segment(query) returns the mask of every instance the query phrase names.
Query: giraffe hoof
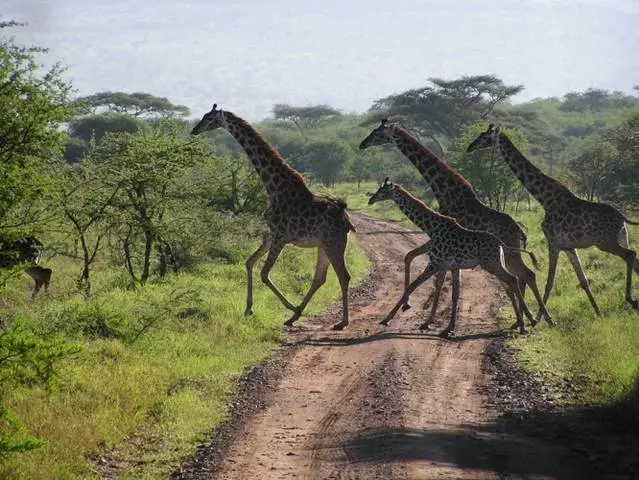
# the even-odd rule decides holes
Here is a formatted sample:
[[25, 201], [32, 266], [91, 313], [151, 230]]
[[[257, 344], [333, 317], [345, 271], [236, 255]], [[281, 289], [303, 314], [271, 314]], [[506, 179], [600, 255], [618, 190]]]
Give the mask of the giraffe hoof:
[[444, 330], [438, 335], [442, 338], [448, 338], [456, 336], [452, 330]]
[[389, 324], [390, 320], [390, 318], [387, 318], [379, 322], [380, 325], [387, 326]]
[[528, 333], [528, 330], [524, 327], [523, 327], [519, 329], [519, 333], [522, 335], [524, 335]]
[[633, 309], [635, 310], [639, 310], [639, 301], [637, 300], [631, 300], [630, 303]]
[[250, 307], [246, 309], [244, 313], [244, 316], [249, 316], [254, 314], [252, 313], [254, 313], [252, 308]]
[[419, 326], [419, 330], [431, 330], [432, 328], [431, 324], [427, 322]]
[[408, 303], [404, 303], [406, 304], [402, 305], [401, 309], [403, 312], [409, 310], [412, 306]]
[[348, 326], [348, 324], [343, 324], [345, 323], [341, 322], [336, 324], [332, 327], [333, 329], [334, 330], [342, 330]]
[[519, 326], [517, 322], [513, 323], [509, 328], [511, 330], [515, 330], [519, 328]]

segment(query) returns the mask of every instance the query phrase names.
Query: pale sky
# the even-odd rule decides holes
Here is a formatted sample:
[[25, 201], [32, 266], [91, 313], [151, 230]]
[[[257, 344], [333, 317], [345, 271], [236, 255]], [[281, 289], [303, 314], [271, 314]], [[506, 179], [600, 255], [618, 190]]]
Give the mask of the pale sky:
[[195, 118], [209, 110], [213, 103], [255, 122], [269, 115], [275, 102], [300, 106], [326, 103], [345, 112], [364, 112], [379, 98], [426, 85], [427, 77], [455, 78], [462, 75], [494, 73], [509, 84], [523, 84], [527, 89], [514, 100], [520, 101], [584, 90], [591, 87], [630, 92], [639, 82], [639, 0], [288, 0], [2, 0], [1, 19], [28, 22], [27, 28], [11, 29], [17, 42], [50, 48], [47, 61], [58, 60], [69, 67], [66, 75], [81, 96], [101, 91], [147, 92], [190, 107]]

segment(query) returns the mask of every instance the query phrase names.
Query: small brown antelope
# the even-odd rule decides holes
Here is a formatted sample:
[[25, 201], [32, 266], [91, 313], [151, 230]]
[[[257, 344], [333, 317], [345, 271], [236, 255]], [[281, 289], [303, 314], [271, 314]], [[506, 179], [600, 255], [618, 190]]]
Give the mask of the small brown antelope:
[[[405, 258], [406, 270], [406, 285], [402, 298], [380, 324], [387, 325], [401, 307], [409, 308], [408, 299], [411, 293], [419, 286], [433, 276], [437, 275], [434, 303], [429, 319], [419, 329], [430, 329], [430, 324], [436, 311], [439, 295], [446, 271], [451, 270], [453, 282], [451, 321], [441, 335], [446, 336], [453, 332], [455, 327], [460, 289], [460, 269], [471, 269], [480, 266], [501, 280], [515, 311], [520, 333], [525, 333], [523, 313], [534, 326], [535, 320], [524, 300], [518, 285], [517, 277], [508, 271], [504, 264], [504, 250], [509, 248], [495, 236], [487, 232], [470, 230], [463, 227], [453, 218], [439, 214], [411, 194], [400, 185], [392, 184], [387, 177], [379, 189], [369, 200], [369, 205], [386, 200], [393, 200], [404, 214], [414, 223], [430, 236], [430, 240], [424, 245], [408, 253]], [[429, 262], [425, 270], [409, 285], [410, 263], [414, 257], [425, 253], [429, 254]], [[529, 254], [534, 261], [532, 253], [526, 250], [518, 249]]]
[[24, 271], [35, 281], [32, 299], [36, 297], [43, 285], [45, 292], [48, 292], [52, 271], [50, 268], [45, 268], [39, 265], [42, 255], [43, 245], [41, 241], [31, 235], [17, 240], [0, 239], [0, 268], [10, 268], [17, 265], [28, 264]]

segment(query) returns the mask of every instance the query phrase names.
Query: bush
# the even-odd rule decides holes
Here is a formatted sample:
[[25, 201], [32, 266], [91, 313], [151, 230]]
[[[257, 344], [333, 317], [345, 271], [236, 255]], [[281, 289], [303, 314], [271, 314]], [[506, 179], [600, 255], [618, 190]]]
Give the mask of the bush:
[[4, 331], [0, 331], [0, 459], [8, 454], [30, 450], [39, 446], [43, 442], [29, 436], [19, 421], [4, 404], [4, 393], [10, 388], [25, 386], [44, 385], [50, 388], [54, 373], [54, 365], [58, 360], [78, 351], [78, 347], [71, 345], [64, 340], [60, 339], [47, 340], [39, 337], [21, 321], [15, 321], [11, 327]]

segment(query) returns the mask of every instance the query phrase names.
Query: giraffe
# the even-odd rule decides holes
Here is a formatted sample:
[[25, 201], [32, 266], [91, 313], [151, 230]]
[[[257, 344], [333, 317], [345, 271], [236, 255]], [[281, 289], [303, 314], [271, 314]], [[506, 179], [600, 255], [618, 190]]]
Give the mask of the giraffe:
[[635, 310], [639, 309], [639, 302], [632, 297], [632, 277], [633, 269], [639, 273], [639, 263], [636, 252], [629, 248], [627, 229], [625, 223], [636, 225], [639, 223], [628, 220], [623, 214], [613, 207], [604, 203], [586, 201], [577, 197], [565, 186], [556, 180], [546, 175], [529, 161], [513, 144], [509, 137], [497, 126], [490, 124], [486, 132], [482, 132], [468, 147], [466, 151], [471, 152], [485, 148], [498, 148], [504, 160], [527, 190], [541, 205], [545, 212], [542, 228], [548, 244], [549, 269], [543, 300], [547, 301], [552, 290], [556, 274], [559, 252], [564, 251], [570, 259], [580, 283], [597, 315], [602, 315], [591, 290], [576, 249], [595, 246], [601, 250], [622, 258], [627, 263], [626, 299]]
[[[350, 277], [344, 258], [349, 232], [356, 230], [347, 215], [345, 202], [331, 197], [314, 195], [308, 188], [301, 174], [291, 167], [267, 140], [250, 124], [233, 113], [219, 109], [215, 103], [212, 110], [204, 115], [190, 133], [197, 135], [205, 131], [221, 128], [227, 130], [244, 149], [265, 186], [268, 196], [268, 207], [265, 213], [265, 218], [269, 231], [256, 251], [247, 259], [246, 266], [248, 279], [245, 316], [253, 313], [253, 267], [257, 260], [269, 252], [261, 273], [261, 279], [293, 315], [284, 324], [290, 326], [298, 319], [316, 291], [325, 283], [329, 265], [333, 266], [341, 287], [343, 310], [342, 321], [333, 327], [340, 330], [348, 326], [348, 289]], [[318, 251], [315, 272], [310, 288], [297, 308], [283, 295], [270, 278], [269, 273], [285, 245], [290, 243], [303, 248], [317, 247]]]
[[524, 313], [532, 322], [534, 319], [525, 302], [519, 289], [517, 278], [506, 269], [503, 259], [503, 251], [509, 248], [493, 235], [485, 231], [469, 230], [461, 226], [457, 220], [436, 212], [401, 186], [393, 184], [386, 178], [380, 189], [369, 198], [369, 205], [386, 200], [393, 200], [404, 214], [414, 223], [429, 235], [430, 239], [426, 244], [408, 253], [405, 258], [407, 279], [410, 262], [414, 256], [428, 252], [429, 262], [425, 270], [410, 285], [406, 285], [401, 299], [381, 323], [387, 325], [401, 306], [406, 304], [411, 293], [432, 276], [436, 275], [435, 305], [428, 320], [419, 329], [429, 329], [436, 310], [436, 305], [446, 271], [451, 270], [453, 282], [451, 321], [441, 335], [448, 336], [455, 328], [460, 287], [460, 269], [471, 269], [480, 266], [501, 280], [516, 312], [518, 326], [521, 333], [526, 332], [522, 317]]
[[[518, 279], [523, 299], [526, 285], [530, 287], [539, 305], [541, 313], [550, 327], [555, 324], [542, 299], [536, 281], [536, 274], [523, 263], [520, 247], [526, 247], [526, 235], [517, 222], [509, 215], [489, 207], [478, 198], [471, 185], [462, 175], [455, 171], [398, 124], [383, 119], [380, 126], [374, 129], [360, 144], [360, 150], [373, 146], [390, 144], [396, 146], [400, 151], [418, 170], [431, 188], [439, 204], [439, 211], [443, 214], [457, 219], [461, 225], [468, 229], [485, 231], [494, 235], [510, 248], [504, 251], [506, 266]], [[532, 260], [537, 268], [536, 260], [533, 255]], [[533, 326], [538, 322], [536, 318]]]

